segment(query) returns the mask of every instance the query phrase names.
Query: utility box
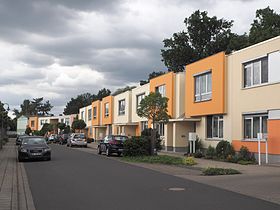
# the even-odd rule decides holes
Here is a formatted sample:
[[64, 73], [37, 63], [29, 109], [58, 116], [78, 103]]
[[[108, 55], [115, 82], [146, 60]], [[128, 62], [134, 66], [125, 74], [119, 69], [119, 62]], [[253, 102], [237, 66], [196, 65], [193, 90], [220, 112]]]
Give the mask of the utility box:
[[196, 141], [197, 135], [197, 134], [193, 132], [189, 132], [189, 139], [187, 140], [192, 141]]

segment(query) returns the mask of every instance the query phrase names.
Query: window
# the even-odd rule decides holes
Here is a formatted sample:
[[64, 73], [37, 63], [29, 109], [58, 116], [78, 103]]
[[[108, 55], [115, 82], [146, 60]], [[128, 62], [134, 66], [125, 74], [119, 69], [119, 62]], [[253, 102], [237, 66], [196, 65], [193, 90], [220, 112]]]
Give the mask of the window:
[[148, 121], [142, 121], [141, 124], [141, 131], [146, 130], [144, 129], [148, 129]]
[[34, 127], [35, 123], [35, 121], [33, 119], [31, 122], [31, 127]]
[[92, 119], [92, 109], [89, 109], [88, 112], [88, 121]]
[[137, 110], [140, 106], [140, 102], [142, 101], [142, 98], [143, 100], [145, 96], [144, 92], [143, 94], [140, 94], [136, 96], [136, 108]]
[[59, 120], [61, 121], [59, 122], [64, 123], [64, 119], [63, 118]]
[[263, 57], [265, 58], [258, 59], [244, 64], [243, 69], [244, 67], [244, 87], [248, 87], [265, 83], [269, 82], [268, 81], [268, 57]]
[[155, 91], [161, 94], [163, 96], [161, 97], [166, 97], [166, 86], [165, 85], [161, 85], [161, 86], [156, 87]]
[[267, 133], [267, 125], [268, 115], [266, 114], [258, 114], [254, 115], [244, 115], [244, 139], [257, 139], [257, 134], [260, 133]]
[[194, 77], [195, 81], [195, 102], [203, 101], [208, 100], [210, 100], [212, 97], [212, 73], [210, 72], [206, 72], [208, 73], [201, 74]]
[[160, 136], [164, 136], [165, 135], [164, 128], [164, 123], [159, 123], [156, 125], [158, 133]]
[[40, 120], [40, 125], [43, 125], [44, 124], [44, 120]]
[[121, 100], [119, 102], [118, 111], [119, 109], [118, 114], [121, 115], [125, 115], [125, 99]]
[[81, 119], [84, 120], [84, 111], [82, 111], [81, 114]]
[[207, 116], [207, 138], [218, 138], [222, 139], [223, 137], [223, 116], [219, 115], [215, 115], [211, 116]]
[[70, 119], [69, 118], [65, 118], [65, 124], [66, 126], [70, 125]]
[[97, 107], [94, 107], [93, 110], [93, 119], [96, 119], [97, 117]]
[[90, 127], [89, 130], [89, 135], [92, 136], [93, 130], [92, 132], [92, 127]]
[[105, 103], [104, 107], [105, 105], [105, 117], [108, 117], [109, 115], [109, 103]]

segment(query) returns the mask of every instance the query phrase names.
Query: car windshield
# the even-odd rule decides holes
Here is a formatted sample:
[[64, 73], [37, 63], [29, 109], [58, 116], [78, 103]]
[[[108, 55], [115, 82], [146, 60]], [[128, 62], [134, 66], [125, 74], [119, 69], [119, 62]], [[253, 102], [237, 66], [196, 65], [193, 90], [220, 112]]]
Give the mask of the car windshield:
[[114, 136], [114, 138], [113, 136], [114, 140], [121, 141], [125, 141], [129, 138], [126, 136]]
[[46, 143], [45, 139], [41, 138], [27, 138], [23, 139], [23, 144], [26, 145], [35, 145], [39, 144], [37, 145], [42, 144], [46, 144]]
[[84, 138], [85, 137], [84, 134], [75, 134], [74, 138]]

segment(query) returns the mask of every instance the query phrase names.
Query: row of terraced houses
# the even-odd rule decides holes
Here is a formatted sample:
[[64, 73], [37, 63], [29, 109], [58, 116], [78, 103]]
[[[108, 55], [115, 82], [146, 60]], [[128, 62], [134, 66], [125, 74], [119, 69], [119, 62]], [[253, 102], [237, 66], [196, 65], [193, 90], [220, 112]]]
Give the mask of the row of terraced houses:
[[[280, 161], [280, 36], [274, 38], [240, 50], [227, 55], [223, 52], [205, 58], [186, 66], [185, 72], [176, 73], [170, 72], [152, 79], [146, 84], [113, 96], [108, 96], [99, 101], [95, 101], [90, 105], [79, 110], [79, 119], [83, 119], [87, 123], [86, 131], [89, 138], [99, 140], [110, 134], [121, 134], [129, 136], [140, 136], [142, 130], [151, 126], [146, 119], [140, 118], [136, 112], [141, 100], [151, 92], [158, 92], [169, 99], [168, 104], [168, 112], [171, 117], [168, 123], [158, 123], [157, 128], [163, 140], [164, 149], [168, 151], [181, 152], [187, 150], [189, 132], [196, 132], [205, 149], [210, 145], [215, 146], [220, 140], [226, 140], [232, 143], [237, 152], [243, 144], [251, 151], [257, 153], [258, 149], [257, 134], [262, 133], [267, 134], [268, 150], [270, 162]], [[265, 141], [261, 141], [261, 153], [265, 154]]]
[[[110, 134], [121, 134], [129, 136], [139, 136], [142, 130], [150, 126], [147, 120], [137, 116], [136, 110], [141, 100], [151, 92], [158, 92], [169, 99], [168, 104], [168, 111], [171, 118], [168, 123], [158, 123], [157, 128], [159, 133], [162, 137], [165, 150], [177, 152], [186, 151], [188, 143], [188, 132], [196, 132], [205, 149], [210, 145], [215, 146], [221, 140], [231, 141], [237, 151], [243, 145], [253, 152], [258, 152], [257, 133], [267, 134], [269, 161], [280, 161], [280, 155], [280, 36], [240, 50], [227, 55], [223, 52], [216, 54], [193, 63], [186, 66], [185, 72], [176, 73], [170, 72], [150, 80], [148, 84], [143, 85], [114, 96], [108, 96], [99, 101], [95, 101], [89, 106], [80, 109], [79, 118], [84, 120], [87, 125], [88, 136], [97, 140], [101, 139]], [[264, 140], [261, 144], [261, 153], [265, 152]]]

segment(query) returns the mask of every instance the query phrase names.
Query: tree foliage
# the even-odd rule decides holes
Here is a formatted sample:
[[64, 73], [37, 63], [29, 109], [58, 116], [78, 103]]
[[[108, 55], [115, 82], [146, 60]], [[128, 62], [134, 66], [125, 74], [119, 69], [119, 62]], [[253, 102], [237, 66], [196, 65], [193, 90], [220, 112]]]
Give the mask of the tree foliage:
[[250, 44], [254, 44], [280, 35], [280, 15], [276, 13], [273, 9], [270, 9], [270, 7], [269, 7], [262, 9], [258, 9], [256, 12], [256, 17], [251, 25], [251, 27], [249, 35], [249, 40]]
[[33, 98], [33, 99], [31, 102], [29, 99], [25, 99], [20, 106], [20, 111], [16, 109], [13, 110], [13, 111], [17, 118], [21, 116], [21, 115], [30, 116], [36, 115], [37, 116], [43, 116], [48, 115], [53, 107], [48, 100], [44, 102], [44, 101], [43, 97], [39, 98]]
[[256, 11], [256, 17], [251, 25], [249, 35], [246, 33], [239, 35], [231, 31], [233, 24], [232, 20], [219, 19], [215, 16], [209, 17], [206, 11], [202, 12], [198, 10], [189, 16], [191, 17], [186, 18], [184, 22], [186, 27], [185, 31], [174, 33], [172, 37], [163, 40], [164, 47], [161, 51], [162, 59], [169, 71], [179, 72], [184, 70], [186, 65], [219, 52], [223, 51], [229, 53], [235, 50], [239, 50], [243, 48], [274, 37], [280, 35], [280, 15], [268, 7], [264, 9], [260, 9]]
[[80, 120], [82, 119], [78, 120], [74, 120], [71, 127], [72, 127], [73, 130], [81, 130], [85, 128], [86, 126], [86, 122], [85, 124], [84, 120]]
[[131, 89], [135, 88], [135, 86], [127, 86], [123, 88], [118, 88], [112, 95], [114, 96], [127, 91], [129, 90], [133, 90]]
[[4, 106], [4, 105], [0, 100], [0, 129], [2, 126], [2, 122], [3, 124], [3, 128], [6, 130], [11, 130], [15, 131], [16, 129], [16, 121], [15, 119], [11, 119], [8, 115], [8, 110], [9, 112], [8, 107], [6, 110]]
[[97, 94], [86, 93], [78, 95], [76, 98], [70, 98], [72, 99], [68, 102], [67, 103], [63, 113], [66, 115], [75, 114], [79, 113], [79, 109], [86, 106], [90, 105], [93, 101], [100, 100], [105, 97], [111, 94], [111, 91], [108, 89], [102, 88], [104, 89], [100, 89]]

